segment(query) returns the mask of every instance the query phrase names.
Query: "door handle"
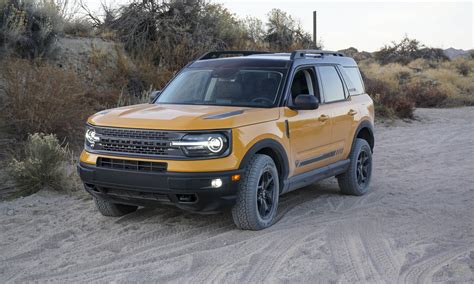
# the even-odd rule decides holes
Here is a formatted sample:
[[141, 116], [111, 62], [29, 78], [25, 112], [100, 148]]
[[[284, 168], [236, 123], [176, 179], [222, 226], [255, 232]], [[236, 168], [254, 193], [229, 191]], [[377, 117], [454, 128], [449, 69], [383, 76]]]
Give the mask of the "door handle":
[[318, 119], [319, 121], [324, 122], [328, 120], [329, 118], [329, 116], [324, 114], [322, 114]]
[[356, 111], [352, 109], [350, 109], [348, 113], [348, 115], [353, 116], [357, 114], [357, 111]]

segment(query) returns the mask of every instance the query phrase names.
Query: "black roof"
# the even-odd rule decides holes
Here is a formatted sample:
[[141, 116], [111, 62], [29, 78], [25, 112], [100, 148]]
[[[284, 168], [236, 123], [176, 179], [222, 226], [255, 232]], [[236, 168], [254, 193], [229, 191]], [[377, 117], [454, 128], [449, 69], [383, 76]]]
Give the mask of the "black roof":
[[[273, 53], [257, 51], [214, 51], [205, 54], [195, 61], [191, 63], [188, 67], [196, 68], [203, 67], [218, 67], [224, 65], [252, 67], [270, 67], [277, 68], [288, 67], [293, 63], [294, 66], [309, 64], [338, 64], [344, 66], [352, 66], [356, 68], [357, 64], [351, 57], [347, 57], [343, 54], [339, 52], [316, 50], [297, 50], [290, 53]], [[234, 57], [222, 57], [232, 55]]]

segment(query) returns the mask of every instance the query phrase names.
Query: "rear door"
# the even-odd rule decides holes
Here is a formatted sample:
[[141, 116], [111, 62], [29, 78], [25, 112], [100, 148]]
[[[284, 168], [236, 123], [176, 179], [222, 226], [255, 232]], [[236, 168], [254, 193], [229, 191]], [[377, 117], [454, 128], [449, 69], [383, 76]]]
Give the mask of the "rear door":
[[327, 107], [331, 117], [332, 131], [332, 144], [334, 145], [333, 156], [329, 159], [333, 162], [343, 159], [350, 150], [350, 146], [352, 141], [352, 130], [356, 123], [355, 116], [357, 113], [357, 109], [351, 102], [347, 89], [343, 81], [341, 74], [336, 65], [323, 65], [317, 67], [319, 77], [320, 77], [322, 88], [322, 94], [324, 101], [324, 103]]

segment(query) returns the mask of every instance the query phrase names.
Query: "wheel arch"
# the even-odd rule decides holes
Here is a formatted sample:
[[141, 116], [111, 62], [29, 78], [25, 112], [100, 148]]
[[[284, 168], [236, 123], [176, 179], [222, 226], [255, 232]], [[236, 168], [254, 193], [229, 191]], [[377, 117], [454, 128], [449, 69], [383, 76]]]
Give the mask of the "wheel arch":
[[284, 182], [288, 176], [289, 170], [289, 164], [288, 157], [286, 153], [285, 149], [280, 143], [273, 139], [268, 138], [260, 141], [254, 144], [247, 152], [242, 160], [238, 169], [242, 169], [246, 168], [251, 158], [256, 154], [264, 154], [270, 156], [274, 161], [277, 167], [278, 172], [280, 179], [280, 192], [283, 188]]
[[352, 144], [352, 148], [354, 146], [355, 142], [356, 139], [359, 138], [363, 139], [367, 141], [373, 153], [374, 150], [375, 142], [373, 124], [369, 121], [365, 120], [360, 123], [355, 132]]

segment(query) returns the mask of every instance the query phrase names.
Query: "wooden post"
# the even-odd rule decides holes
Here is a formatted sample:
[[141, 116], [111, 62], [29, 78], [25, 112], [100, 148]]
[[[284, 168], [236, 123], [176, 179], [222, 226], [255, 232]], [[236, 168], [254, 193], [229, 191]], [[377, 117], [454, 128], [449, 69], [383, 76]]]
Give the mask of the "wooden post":
[[318, 48], [317, 41], [317, 16], [316, 11], [313, 11], [313, 37], [314, 47], [317, 48]]

